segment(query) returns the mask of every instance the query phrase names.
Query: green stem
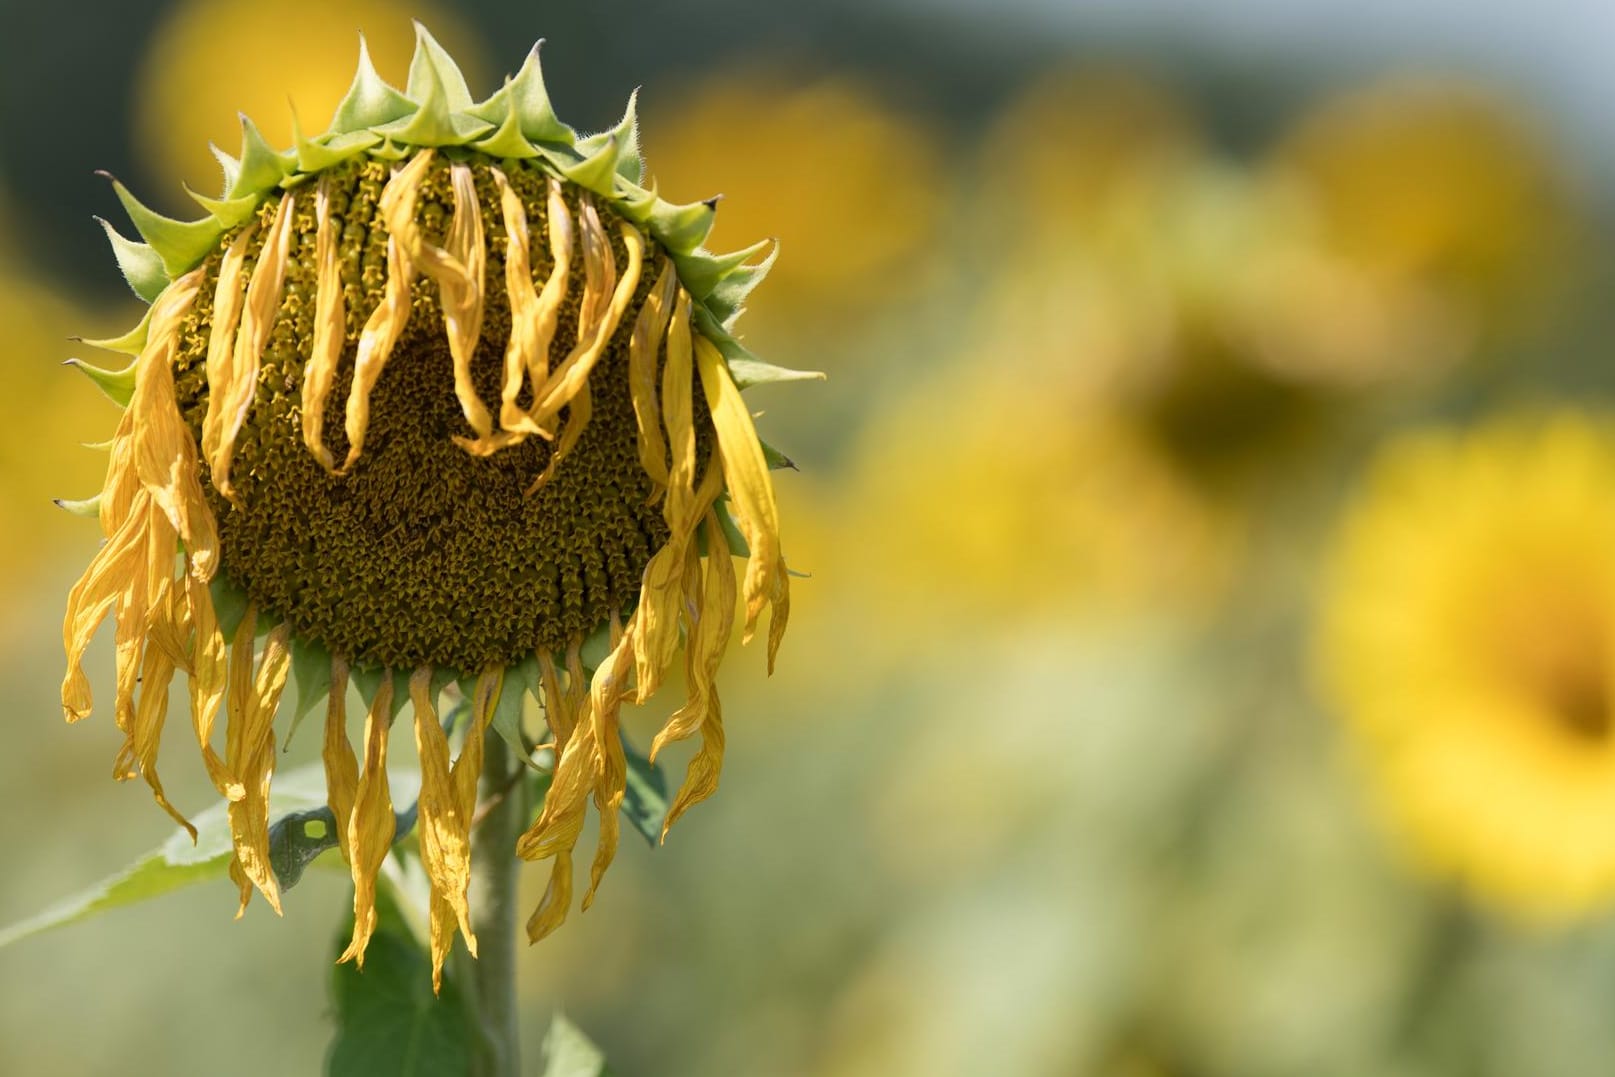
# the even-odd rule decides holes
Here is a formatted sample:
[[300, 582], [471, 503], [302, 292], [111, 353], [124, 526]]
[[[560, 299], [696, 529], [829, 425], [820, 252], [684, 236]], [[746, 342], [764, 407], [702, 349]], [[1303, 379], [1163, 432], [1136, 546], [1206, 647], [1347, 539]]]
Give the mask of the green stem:
[[500, 736], [489, 736], [486, 741], [477, 801], [484, 816], [472, 834], [472, 876], [470, 892], [473, 926], [478, 945], [478, 959], [473, 963], [484, 1038], [492, 1049], [478, 1077], [520, 1077], [519, 1027], [515, 969], [518, 930], [517, 861], [514, 850], [525, 819], [525, 788], [520, 776], [521, 760], [515, 759]]

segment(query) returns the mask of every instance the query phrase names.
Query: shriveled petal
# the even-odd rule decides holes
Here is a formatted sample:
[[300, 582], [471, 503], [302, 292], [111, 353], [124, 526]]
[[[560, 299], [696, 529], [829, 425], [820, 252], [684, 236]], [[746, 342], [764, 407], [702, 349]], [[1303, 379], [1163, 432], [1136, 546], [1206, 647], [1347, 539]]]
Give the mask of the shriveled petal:
[[110, 539], [129, 516], [136, 491], [141, 487], [134, 463], [134, 416], [129, 409], [125, 409], [109, 445], [108, 469], [99, 500], [98, 519], [104, 537]]
[[767, 670], [770, 676], [774, 672], [777, 653], [786, 631], [790, 610], [789, 573], [785, 559], [782, 555], [777, 565], [770, 601], [771, 611], [767, 645]]
[[524, 496], [531, 496], [553, 476], [562, 460], [575, 448], [592, 418], [592, 397], [588, 383], [581, 384], [570, 401], [568, 417], [556, 441], [545, 469], [524, 492]]
[[[688, 603], [686, 659], [687, 677], [687, 700], [652, 741], [650, 757], [653, 761], [667, 744], [701, 732], [702, 745], [689, 764], [684, 783], [665, 817], [662, 840], [682, 812], [717, 791], [725, 742], [716, 683], [717, 671], [731, 635], [736, 594], [734, 569], [717, 515], [709, 510], [705, 521], [707, 549], [704, 591], [697, 602]], [[699, 569], [688, 574], [692, 578], [700, 577]]]
[[391, 224], [395, 220], [412, 224], [421, 181], [434, 156], [430, 149], [420, 151], [405, 167], [392, 174], [379, 200], [378, 209], [389, 224], [388, 255], [388, 275], [382, 300], [365, 323], [357, 345], [353, 379], [346, 410], [346, 432], [350, 447], [339, 475], [348, 472], [360, 457], [368, 428], [370, 397], [392, 351], [407, 324], [411, 310], [411, 288], [416, 271], [404, 242]]
[[92, 707], [91, 689], [82, 665], [84, 653], [101, 623], [139, 578], [144, 576], [148, 541], [144, 524], [150, 515], [146, 508], [149, 496], [142, 489], [135, 494], [133, 506], [120, 527], [95, 554], [85, 572], [70, 591], [64, 616], [63, 637], [68, 666], [62, 689], [62, 701], [66, 720], [73, 723], [89, 715]]
[[691, 297], [681, 288], [677, 293], [666, 338], [666, 353], [662, 374], [662, 420], [666, 429], [670, 454], [667, 503], [663, 513], [668, 519], [692, 517], [690, 499], [696, 479], [697, 456], [693, 414], [694, 369], [691, 324]]
[[505, 285], [511, 324], [504, 359], [501, 393], [501, 424], [506, 429], [473, 439], [455, 438], [458, 443], [475, 455], [487, 455], [525, 439], [527, 432], [511, 429], [508, 424], [522, 413], [517, 402], [524, 386], [528, 369], [535, 363], [538, 298], [532, 279], [529, 252], [531, 239], [526, 214], [520, 198], [510, 186], [505, 174], [499, 168], [489, 168], [499, 195], [506, 240], [505, 265]]
[[308, 360], [304, 368], [301, 392], [302, 408], [302, 429], [305, 446], [326, 471], [334, 471], [334, 460], [324, 441], [324, 420], [331, 389], [346, 340], [346, 315], [339, 261], [339, 234], [331, 213], [330, 180], [321, 180], [316, 197], [316, 293], [312, 341]]
[[560, 754], [540, 817], [518, 840], [516, 854], [526, 860], [555, 859], [547, 892], [527, 926], [529, 939], [534, 942], [548, 934], [564, 921], [570, 906], [573, 850], [581, 833], [588, 798], [597, 780], [599, 764], [593, 723], [581, 720]]
[[644, 702], [656, 691], [677, 650], [683, 586], [688, 573], [688, 553], [693, 548], [692, 537], [701, 516], [709, 510], [722, 490], [722, 469], [715, 456], [709, 463], [700, 485], [692, 493], [673, 496], [674, 487], [669, 486], [669, 496], [663, 511], [670, 528], [669, 539], [650, 559], [643, 574], [638, 617], [635, 621], [634, 644], [636, 668], [637, 702]]
[[133, 766], [146, 780], [158, 805], [196, 840], [197, 830], [168, 800], [157, 771], [157, 759], [164, 722], [166, 718], [170, 683], [176, 668], [172, 653], [167, 646], [148, 646], [145, 652], [141, 676], [142, 687], [140, 697], [124, 750], [128, 755]]
[[143, 539], [142, 558], [118, 595], [115, 604], [114, 662], [115, 666], [115, 720], [119, 729], [127, 734], [132, 727], [141, 660], [153, 615], [167, 599], [161, 585], [172, 578], [178, 540], [172, 526], [143, 489], [137, 497], [129, 524], [138, 529]]
[[204, 497], [197, 471], [197, 448], [178, 407], [173, 374], [173, 356], [181, 325], [200, 287], [203, 271], [199, 268], [173, 282], [153, 306], [147, 344], [137, 361], [135, 387], [128, 410], [132, 417], [133, 462], [139, 480], [185, 544], [193, 569], [204, 579], [210, 579], [217, 566], [217, 533], [213, 514]]
[[430, 911], [434, 990], [440, 988], [442, 964], [452, 944], [456, 924], [465, 938], [468, 951], [475, 957], [477, 948], [471, 924], [467, 892], [470, 879], [470, 831], [475, 807], [476, 785], [482, 764], [484, 723], [491, 718], [497, 675], [479, 677], [465, 739], [458, 759], [450, 766], [448, 741], [433, 704], [430, 667], [422, 667], [411, 677], [410, 688], [415, 715], [416, 739], [422, 780], [419, 804], [419, 829], [422, 861], [431, 884]]
[[211, 781], [220, 794], [231, 800], [241, 799], [245, 794], [244, 787], [212, 746], [213, 727], [225, 696], [229, 666], [227, 645], [219, 624], [209, 588], [192, 574], [186, 580], [187, 595], [193, 627], [192, 664], [190, 683], [190, 702], [193, 728]]
[[244, 266], [250, 242], [256, 233], [257, 225], [255, 220], [240, 231], [227, 249], [221, 261], [214, 294], [213, 310], [205, 368], [209, 397], [202, 424], [201, 449], [204, 458], [210, 461], [217, 456], [221, 441], [225, 415], [223, 389], [230, 381], [237, 334], [245, 299]]
[[236, 442], [256, 394], [261, 357], [279, 312], [293, 221], [294, 191], [283, 193], [248, 285], [240, 327], [222, 385], [209, 384], [208, 410], [219, 407], [218, 442], [209, 459], [213, 485], [224, 497], [232, 496], [230, 473]]
[[742, 589], [747, 610], [743, 641], [750, 641], [760, 612], [773, 593], [780, 562], [779, 520], [769, 471], [752, 419], [717, 347], [698, 334], [695, 341], [696, 363], [714, 426], [728, 492], [737, 514], [737, 522], [748, 544], [749, 556]]
[[558, 757], [570, 736], [576, 720], [572, 712], [568, 695], [564, 692], [560, 674], [550, 654], [542, 650], [536, 653], [540, 669], [540, 681], [544, 699], [544, 715]]
[[633, 668], [633, 619], [591, 681], [586, 709], [560, 755], [540, 818], [517, 843], [518, 856], [531, 860], [555, 857], [549, 890], [528, 924], [529, 940], [536, 941], [563, 923], [569, 909], [572, 872], [571, 855], [580, 834], [591, 792], [601, 812], [600, 842], [591, 872], [591, 885], [583, 903], [587, 907], [615, 852], [617, 841], [617, 815], [625, 788], [626, 768], [617, 731], [619, 709], [630, 690], [629, 681]]
[[269, 859], [269, 795], [276, 754], [272, 723], [290, 669], [289, 626], [282, 624], [269, 632], [255, 678], [237, 675], [238, 666], [252, 672], [255, 613], [249, 611], [238, 630], [232, 645], [227, 742], [227, 764], [233, 773], [240, 776], [244, 790], [243, 798], [227, 802], [227, 813], [235, 849], [234, 872], [241, 894], [240, 917], [250, 899], [253, 886], [259, 890], [277, 914], [281, 913], [279, 886]]
[[637, 229], [624, 221], [619, 227], [628, 258], [627, 267], [618, 278], [611, 248], [592, 203], [585, 200], [582, 212], [586, 285], [579, 312], [577, 344], [555, 370], [541, 392], [536, 397], [530, 415], [534, 422], [542, 424], [559, 413], [572, 399], [588, 377], [614, 333], [623, 313], [637, 288], [644, 255], [644, 239]]
[[389, 670], [383, 676], [366, 719], [364, 768], [359, 778], [351, 817], [346, 822], [350, 867], [355, 888], [354, 903], [355, 924], [350, 943], [338, 961], [354, 960], [362, 969], [365, 951], [376, 927], [376, 879], [395, 838], [396, 824], [386, 768], [393, 690], [393, 678]]
[[[552, 436], [549, 428], [533, 422], [517, 402], [521, 389], [521, 380], [511, 381], [510, 362], [519, 361], [536, 396], [549, 378], [549, 355], [560, 314], [566, 304], [570, 283], [570, 265], [575, 247], [575, 225], [558, 180], [549, 179], [546, 221], [552, 267], [541, 292], [533, 297], [530, 270], [519, 282], [507, 261], [507, 276], [513, 324], [501, 410], [501, 425], [508, 433]], [[501, 195], [513, 252], [516, 246], [516, 232], [511, 222], [518, 221], [525, 240], [528, 227], [519, 197], [512, 191]], [[525, 267], [527, 253], [524, 245], [521, 256]]]
[[390, 233], [398, 237], [413, 264], [438, 285], [441, 308], [453, 363], [455, 391], [466, 420], [478, 438], [487, 438], [492, 432], [492, 415], [477, 394], [470, 368], [481, 333], [486, 253], [480, 207], [470, 166], [457, 161], [450, 166], [450, 183], [455, 206], [442, 247], [427, 242], [413, 216], [413, 207], [396, 204], [386, 218]]
[[678, 279], [671, 260], [664, 256], [660, 276], [649, 294], [637, 319], [630, 341], [628, 368], [628, 379], [639, 435], [638, 446], [640, 463], [655, 488], [653, 499], [667, 486], [669, 479], [667, 443], [662, 431], [657, 389], [658, 359], [677, 293]]
[[327, 788], [327, 802], [335, 823], [335, 828], [343, 860], [351, 862], [349, 843], [349, 826], [357, 796], [359, 776], [358, 761], [348, 738], [346, 726], [346, 698], [350, 669], [342, 657], [333, 657], [322, 754]]

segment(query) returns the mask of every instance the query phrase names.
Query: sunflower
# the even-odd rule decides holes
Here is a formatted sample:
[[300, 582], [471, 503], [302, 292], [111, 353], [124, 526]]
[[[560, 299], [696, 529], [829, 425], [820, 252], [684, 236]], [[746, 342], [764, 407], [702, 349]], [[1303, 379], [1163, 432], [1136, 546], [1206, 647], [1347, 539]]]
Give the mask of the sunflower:
[[1615, 894], [1615, 558], [1615, 432], [1604, 422], [1567, 412], [1547, 418], [1498, 420], [1468, 433], [1433, 432], [1408, 436], [1385, 450], [1343, 525], [1323, 606], [1319, 656], [1329, 694], [1350, 725], [1387, 810], [1420, 859], [1440, 873], [1458, 877], [1483, 897], [1534, 918], [1564, 918], [1587, 910]]
[[[651, 697], [683, 644], [688, 697], [657, 735], [651, 752], [686, 737], [702, 739], [666, 822], [715, 790], [725, 744], [715, 678], [740, 598], [747, 640], [770, 605], [769, 669], [788, 617], [788, 584], [766, 451], [738, 391], [751, 383], [800, 376], [751, 358], [727, 328], [772, 260], [764, 244], [727, 256], [702, 250], [715, 202], [670, 205], [643, 183], [633, 103], [617, 128], [583, 138], [554, 116], [535, 49], [497, 94], [475, 103], [451, 57], [421, 28], [404, 92], [382, 82], [361, 43], [358, 72], [328, 131], [277, 153], [245, 119], [241, 158], [223, 158], [226, 189], [194, 223], [160, 217], [113, 183], [144, 243], [108, 231], [122, 270], [151, 309], [137, 330], [100, 344], [135, 356], [124, 370], [85, 369], [124, 405], [103, 490], [89, 503], [107, 539], [68, 598], [63, 706], [69, 722], [91, 713], [83, 653], [101, 621], [114, 617], [119, 778], [144, 777], [161, 807], [189, 829], [165, 796], [156, 765], [171, 679], [187, 674], [192, 722], [211, 781], [227, 801], [242, 910], [255, 889], [279, 912], [281, 891], [268, 856], [268, 794], [276, 757], [273, 723], [290, 677], [301, 703], [326, 701], [324, 756], [330, 804], [355, 887], [355, 930], [345, 957], [361, 961], [374, 926], [376, 875], [396, 835], [386, 768], [392, 717], [409, 700], [420, 762], [419, 851], [431, 881], [430, 944], [438, 972], [457, 928], [476, 953], [468, 915], [469, 835], [485, 728], [502, 701], [537, 696], [556, 747], [555, 773], [542, 811], [514, 851], [527, 860], [554, 858], [548, 890], [527, 926], [534, 942], [562, 923], [572, 902], [573, 853], [591, 796], [601, 817], [585, 908], [613, 857], [626, 778], [619, 708]], [[453, 760], [439, 693], [459, 683], [472, 713]], [[345, 700], [351, 683], [368, 706], [361, 760], [348, 739]], [[222, 707], [226, 724], [222, 754], [213, 734]], [[748, 558], [737, 581], [730, 550]]]

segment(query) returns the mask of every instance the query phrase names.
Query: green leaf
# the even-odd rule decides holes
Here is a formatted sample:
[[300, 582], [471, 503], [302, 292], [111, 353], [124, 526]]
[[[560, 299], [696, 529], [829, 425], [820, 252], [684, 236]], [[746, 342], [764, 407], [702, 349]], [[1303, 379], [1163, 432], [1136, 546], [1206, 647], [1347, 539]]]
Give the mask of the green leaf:
[[638, 752], [624, 734], [622, 741], [627, 763], [625, 795], [622, 804], [622, 814], [646, 839], [654, 849], [661, 840], [663, 825], [669, 804], [667, 779], [664, 771]]
[[[381, 887], [377, 896], [377, 930], [371, 939], [362, 972], [353, 961], [334, 965], [330, 983], [338, 1029], [325, 1061], [327, 1077], [430, 1077], [470, 1073], [474, 1052], [471, 1025], [465, 1020], [466, 1004], [451, 970], [446, 970], [441, 995], [432, 995], [431, 959], [406, 924], [389, 887]], [[352, 916], [337, 937], [334, 952], [339, 955], [346, 946], [352, 927]]]
[[289, 889], [299, 882], [308, 865], [323, 852], [339, 845], [334, 816], [327, 805], [310, 811], [292, 812], [271, 825], [269, 838], [270, 864], [283, 891]]
[[[183, 830], [176, 831], [163, 845], [124, 870], [28, 919], [0, 931], [0, 947], [57, 927], [63, 926], [110, 909], [142, 901], [197, 882], [225, 875], [233, 852], [225, 802], [221, 801], [192, 818], [199, 834], [195, 845]], [[272, 860], [275, 842], [274, 831], [279, 829], [281, 856], [287, 866], [297, 865], [294, 874], [281, 885], [292, 886], [316, 854], [306, 827], [288, 821], [301, 818], [304, 823], [326, 803], [323, 767], [317, 764], [288, 772], [275, 780], [271, 796], [271, 816], [279, 819], [272, 830]], [[413, 797], [413, 789], [406, 784], [406, 795]], [[395, 792], [400, 778], [394, 777]]]
[[603, 1052], [574, 1024], [562, 1014], [556, 1013], [545, 1036], [541, 1049], [541, 1077], [609, 1077]]

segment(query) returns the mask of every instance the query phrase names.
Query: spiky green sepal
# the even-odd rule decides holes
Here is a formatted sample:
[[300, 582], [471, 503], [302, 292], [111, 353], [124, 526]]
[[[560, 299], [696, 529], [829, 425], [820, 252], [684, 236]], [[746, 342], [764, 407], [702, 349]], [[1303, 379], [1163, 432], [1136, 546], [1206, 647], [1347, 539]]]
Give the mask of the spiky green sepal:
[[[778, 248], [769, 240], [741, 251], [718, 255], [701, 246], [712, 228], [718, 198], [680, 205], [661, 199], [654, 188], [641, 187], [645, 168], [639, 145], [636, 90], [616, 127], [584, 137], [557, 118], [543, 79], [537, 43], [517, 73], [485, 101], [475, 103], [458, 65], [418, 21], [417, 42], [405, 90], [390, 87], [377, 73], [362, 37], [355, 78], [326, 132], [308, 139], [294, 117], [294, 146], [284, 152], [272, 148], [249, 118], [242, 116], [242, 148], [238, 158], [214, 149], [224, 171], [224, 189], [218, 199], [191, 194], [207, 213], [197, 221], [174, 221], [142, 205], [115, 179], [114, 188], [143, 242], [136, 242], [105, 226], [119, 265], [134, 292], [150, 304], [167, 285], [215, 251], [222, 235], [244, 223], [273, 192], [298, 186], [314, 175], [361, 154], [384, 159], [401, 159], [417, 148], [461, 148], [504, 160], [525, 161], [598, 195], [660, 242], [673, 255], [682, 281], [705, 316], [701, 319], [730, 362], [765, 367], [726, 330], [742, 311], [747, 294], [767, 275]], [[742, 385], [808, 375], [793, 372], [745, 377], [735, 370]], [[127, 338], [93, 344], [123, 344]]]

